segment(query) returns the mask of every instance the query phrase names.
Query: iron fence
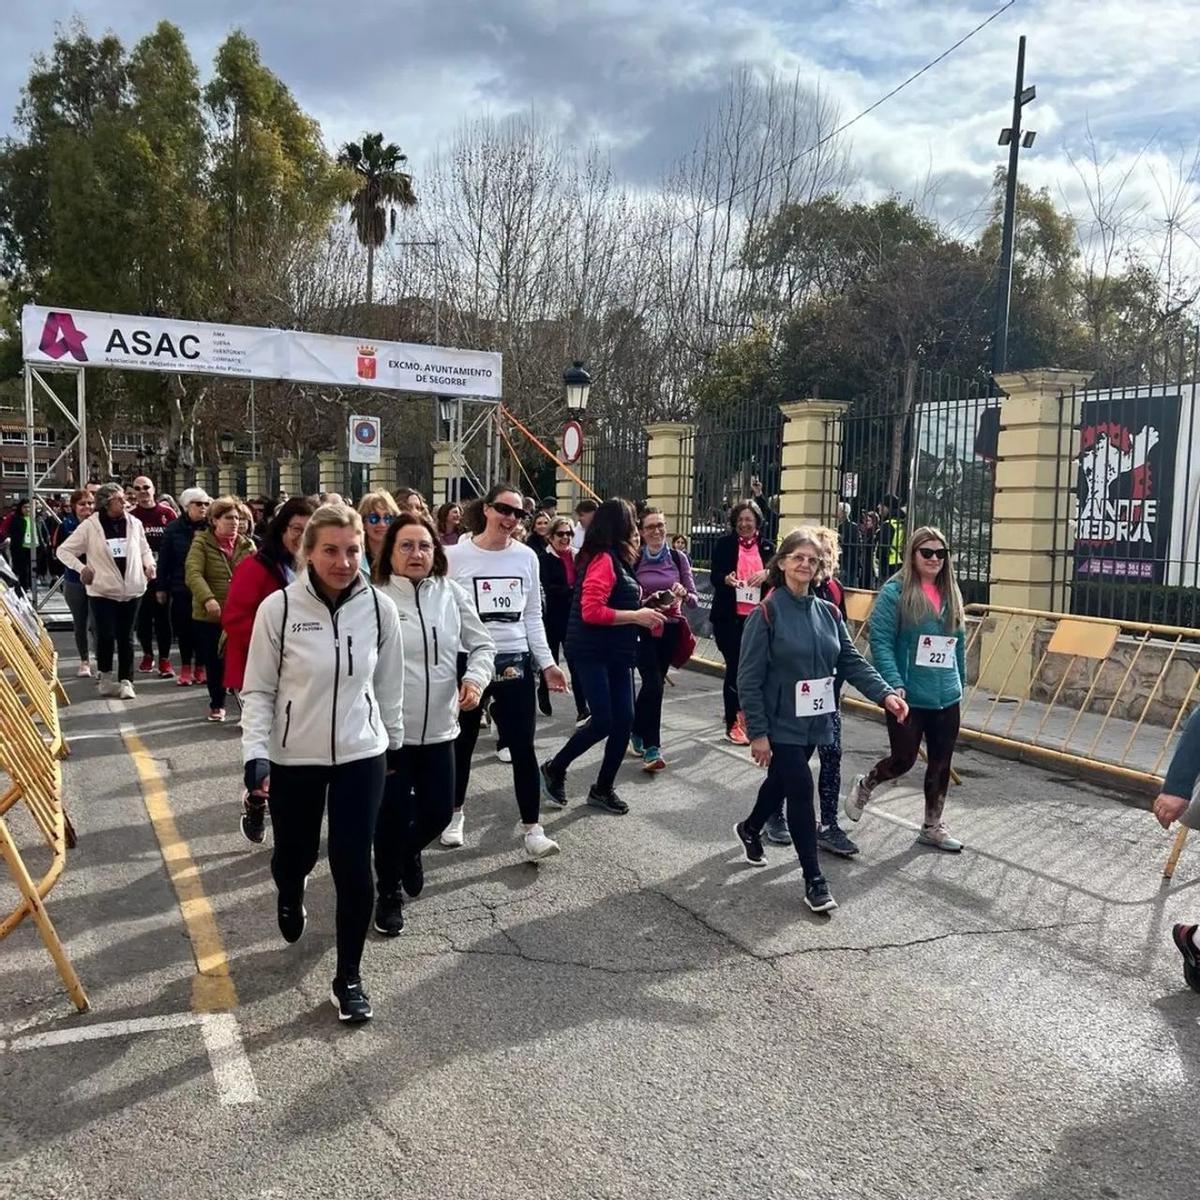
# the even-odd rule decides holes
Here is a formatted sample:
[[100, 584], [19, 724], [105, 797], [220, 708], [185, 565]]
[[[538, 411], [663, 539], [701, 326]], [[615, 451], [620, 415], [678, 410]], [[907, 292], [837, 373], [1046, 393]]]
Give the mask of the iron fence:
[[1145, 351], [1122, 378], [1102, 378], [1060, 396], [1058, 465], [1052, 560], [1052, 604], [1060, 610], [1124, 621], [1141, 621], [1200, 628], [1200, 473], [1197, 386], [1200, 364], [1200, 331], [1193, 331]]
[[647, 472], [647, 436], [641, 421], [621, 421], [608, 415], [588, 420], [584, 438], [594, 446], [592, 488], [603, 499], [619, 496], [637, 503], [645, 499]]

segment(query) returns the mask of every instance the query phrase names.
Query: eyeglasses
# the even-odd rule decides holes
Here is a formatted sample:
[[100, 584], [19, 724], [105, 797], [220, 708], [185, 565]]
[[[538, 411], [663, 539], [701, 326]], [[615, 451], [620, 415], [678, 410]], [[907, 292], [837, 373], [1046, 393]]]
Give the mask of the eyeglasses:
[[933, 549], [924, 547], [918, 548], [918, 554], [927, 561], [934, 560], [944, 560], [947, 556], [948, 551], [944, 548]]
[[305, 524], [298, 524], [292, 523], [287, 528], [287, 533], [291, 536], [297, 538], [302, 536], [306, 527]]
[[133, 490], [140, 492], [148, 492], [153, 490], [152, 485], [134, 485]]
[[386, 513], [371, 512], [366, 518], [367, 523], [373, 526], [381, 525], [390, 526], [395, 520], [394, 514]]
[[396, 544], [396, 547], [402, 554], [409, 555], [417, 553], [424, 555], [433, 553], [434, 547], [432, 543], [428, 541], [417, 542], [407, 541], [401, 541]]
[[656, 523], [647, 523], [642, 526], [643, 532], [665, 531], [666, 526], [664, 522], [658, 522]]
[[820, 556], [812, 556], [799, 553], [796, 553], [790, 556], [791, 561], [797, 565], [806, 565], [815, 566], [821, 562]]
[[503, 516], [513, 518], [520, 519], [527, 515], [524, 509], [500, 502], [493, 502], [490, 506], [493, 510]]

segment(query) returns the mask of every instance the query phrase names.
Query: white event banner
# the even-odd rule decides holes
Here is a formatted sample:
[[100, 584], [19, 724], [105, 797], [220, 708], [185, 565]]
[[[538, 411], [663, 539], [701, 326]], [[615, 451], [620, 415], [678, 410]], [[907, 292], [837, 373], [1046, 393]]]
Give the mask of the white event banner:
[[498, 353], [334, 336], [297, 331], [105, 313], [27, 305], [22, 310], [23, 360], [35, 366], [80, 366], [218, 375], [497, 399], [502, 396], [502, 357]]

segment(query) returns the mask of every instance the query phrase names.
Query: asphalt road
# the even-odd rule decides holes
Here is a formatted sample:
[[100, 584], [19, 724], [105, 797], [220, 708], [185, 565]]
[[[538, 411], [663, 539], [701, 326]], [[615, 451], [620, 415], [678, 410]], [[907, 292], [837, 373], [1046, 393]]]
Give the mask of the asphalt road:
[[[792, 854], [773, 848], [765, 871], [741, 865], [730, 836], [760, 777], [743, 753], [720, 744], [718, 681], [686, 673], [667, 697], [667, 771], [652, 779], [628, 765], [620, 786], [633, 811], [619, 819], [575, 803], [545, 821], [564, 853], [538, 868], [521, 861], [508, 769], [481, 751], [462, 851], [429, 850], [426, 893], [407, 908], [409, 929], [395, 942], [371, 937], [363, 967], [377, 1019], [362, 1028], [339, 1027], [327, 996], [333, 965], [333, 892], [323, 863], [309, 886], [307, 935], [290, 948], [277, 936], [267, 848], [251, 848], [238, 835], [238, 729], [205, 725], [203, 691], [146, 681], [133, 705], [98, 700], [90, 683], [71, 681], [65, 790], [81, 841], [48, 905], [91, 997], [92, 1012], [76, 1016], [28, 922], [0, 948], [0, 1197], [28, 1198], [412, 1196], [509, 1198], [879, 1197], [1196, 1198], [1199, 1174], [1200, 997], [1184, 988], [1169, 924], [1200, 913], [1200, 845], [1189, 846], [1170, 887], [1159, 878], [1169, 841], [1147, 813], [1089, 786], [968, 751], [946, 816], [969, 850], [956, 858], [913, 844], [922, 803], [912, 783], [880, 796], [857, 830], [862, 857], [826, 864], [839, 909], [826, 919], [809, 914]], [[166, 779], [169, 803], [212, 907], [238, 996], [234, 1019], [257, 1099], [235, 1104], [191, 1012], [197, 964], [119, 725], [135, 726]], [[49, 1045], [39, 1035], [148, 1018], [167, 1028]], [[881, 727], [848, 719], [846, 770], [864, 767], [882, 745]], [[539, 740], [548, 749], [566, 735], [568, 700]], [[590, 782], [590, 760], [570, 776], [574, 797]]]

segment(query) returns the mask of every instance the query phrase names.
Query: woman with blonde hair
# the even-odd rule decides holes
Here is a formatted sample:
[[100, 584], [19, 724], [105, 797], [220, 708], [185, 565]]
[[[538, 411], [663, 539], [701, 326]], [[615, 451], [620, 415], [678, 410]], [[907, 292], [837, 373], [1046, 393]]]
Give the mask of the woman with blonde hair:
[[359, 502], [357, 510], [363, 521], [365, 541], [361, 569], [365, 577], [370, 580], [374, 566], [379, 560], [386, 534], [402, 510], [390, 493], [382, 489], [366, 493]]
[[908, 540], [901, 569], [881, 589], [870, 619], [870, 642], [874, 664], [890, 685], [906, 697], [910, 707], [907, 723], [888, 717], [890, 754], [854, 780], [845, 798], [845, 814], [857, 822], [877, 785], [903, 776], [915, 764], [921, 740], [925, 739], [928, 761], [924, 781], [925, 811], [918, 842], [949, 852], [961, 852], [963, 843], [951, 836], [942, 817], [960, 719], [960, 707], [965, 687], [965, 622], [962, 598], [955, 578], [946, 537], [937, 527], [922, 526]]

